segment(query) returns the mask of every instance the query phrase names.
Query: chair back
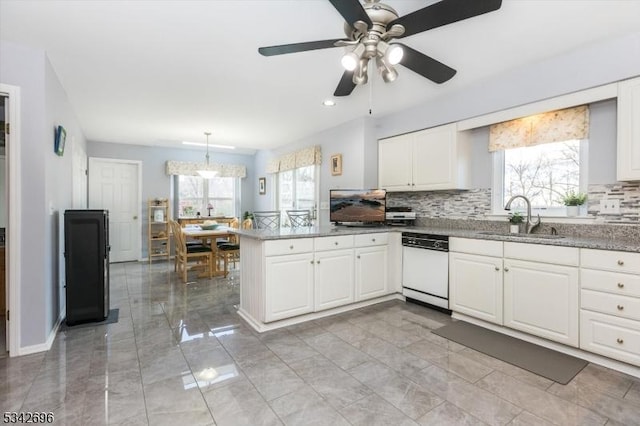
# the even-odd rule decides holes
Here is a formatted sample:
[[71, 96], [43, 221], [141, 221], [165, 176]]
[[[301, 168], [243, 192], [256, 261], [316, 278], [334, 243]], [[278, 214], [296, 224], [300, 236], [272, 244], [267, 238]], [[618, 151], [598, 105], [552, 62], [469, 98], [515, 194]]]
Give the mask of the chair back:
[[248, 219], [243, 220], [242, 225], [242, 229], [252, 229], [253, 227], [253, 222], [251, 219], [247, 218]]
[[311, 216], [311, 212], [308, 210], [285, 210], [288, 217], [290, 224], [292, 228], [301, 227], [308, 227], [312, 225]]
[[185, 249], [186, 244], [186, 240], [184, 234], [183, 234], [181, 225], [175, 220], [170, 220], [169, 222], [173, 236], [174, 241], [176, 250], [176, 255], [182, 254]]
[[254, 223], [255, 229], [276, 229], [280, 228], [280, 218], [281, 216], [280, 211], [253, 211]]

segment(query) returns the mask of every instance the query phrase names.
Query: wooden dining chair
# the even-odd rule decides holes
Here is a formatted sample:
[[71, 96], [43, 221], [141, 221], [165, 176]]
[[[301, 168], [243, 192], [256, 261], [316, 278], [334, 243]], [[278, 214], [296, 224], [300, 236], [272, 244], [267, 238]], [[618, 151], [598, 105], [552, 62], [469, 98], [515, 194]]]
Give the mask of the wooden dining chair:
[[307, 227], [312, 226], [311, 213], [309, 210], [286, 210], [286, 213], [289, 220], [290, 225], [292, 228], [303, 227]]
[[[237, 235], [231, 235], [226, 243], [221, 243], [217, 245], [216, 257], [216, 261], [222, 261], [223, 265], [224, 277], [227, 277], [229, 272], [229, 264], [232, 263], [235, 269], [239, 257], [240, 251], [239, 240]], [[229, 227], [237, 229], [239, 228], [239, 221], [236, 219], [229, 223]]]
[[[181, 226], [175, 220], [170, 223], [174, 237], [176, 249], [176, 258], [175, 269], [181, 277], [183, 282], [187, 283], [187, 271], [200, 269], [208, 272], [209, 279], [213, 276], [213, 252], [211, 247], [202, 244], [198, 245], [187, 245], [186, 238]], [[194, 262], [197, 263], [192, 266], [189, 264]]]
[[280, 211], [254, 211], [253, 214], [254, 221], [254, 225], [256, 229], [276, 229], [280, 228], [280, 221], [281, 215]]

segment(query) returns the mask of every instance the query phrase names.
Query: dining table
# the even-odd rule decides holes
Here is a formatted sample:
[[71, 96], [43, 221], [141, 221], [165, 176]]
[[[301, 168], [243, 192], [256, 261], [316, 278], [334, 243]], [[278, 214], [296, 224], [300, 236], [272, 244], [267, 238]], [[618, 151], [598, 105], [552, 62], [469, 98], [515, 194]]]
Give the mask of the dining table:
[[[224, 238], [229, 238], [235, 234], [231, 231], [235, 229], [227, 226], [219, 226], [214, 229], [204, 229], [199, 225], [187, 225], [182, 229], [187, 239], [197, 239], [201, 240], [203, 244], [210, 244], [213, 255], [214, 267], [213, 276], [224, 276], [224, 270], [219, 269], [217, 260], [217, 253], [218, 249], [217, 244], [217, 239]], [[201, 276], [207, 276], [206, 271]]]

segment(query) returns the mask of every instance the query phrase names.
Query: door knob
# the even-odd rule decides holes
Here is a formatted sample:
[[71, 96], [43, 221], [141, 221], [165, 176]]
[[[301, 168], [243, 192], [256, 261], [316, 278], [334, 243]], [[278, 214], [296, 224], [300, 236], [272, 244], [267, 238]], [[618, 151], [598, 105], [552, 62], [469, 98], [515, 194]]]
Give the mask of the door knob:
[[617, 309], [621, 311], [624, 310], [624, 306], [622, 305], [617, 305]]
[[624, 340], [620, 338], [617, 338], [617, 343], [619, 344], [623, 344], [624, 342]]
[[618, 288], [624, 288], [624, 284], [623, 283], [619, 283], [617, 284]]
[[508, 266], [507, 268], [506, 266], [504, 269], [505, 272], [508, 272], [509, 270]]
[[623, 266], [624, 265], [624, 261], [620, 260], [618, 260], [617, 263], [619, 266]]
[[495, 271], [499, 271], [501, 269], [497, 266], [495, 266]]

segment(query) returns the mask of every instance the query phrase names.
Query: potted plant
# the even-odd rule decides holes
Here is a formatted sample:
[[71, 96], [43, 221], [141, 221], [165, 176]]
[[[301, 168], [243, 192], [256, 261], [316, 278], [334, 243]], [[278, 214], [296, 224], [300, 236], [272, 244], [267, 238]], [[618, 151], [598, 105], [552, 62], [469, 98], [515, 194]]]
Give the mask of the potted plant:
[[524, 218], [521, 213], [517, 212], [512, 212], [514, 213], [510, 213], [508, 219], [510, 223], [510, 233], [519, 233], [520, 228], [520, 224], [524, 222]]
[[578, 216], [580, 206], [584, 204], [587, 198], [587, 194], [579, 192], [569, 191], [564, 196], [562, 200], [564, 205], [567, 207], [567, 216]]

